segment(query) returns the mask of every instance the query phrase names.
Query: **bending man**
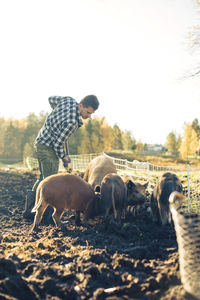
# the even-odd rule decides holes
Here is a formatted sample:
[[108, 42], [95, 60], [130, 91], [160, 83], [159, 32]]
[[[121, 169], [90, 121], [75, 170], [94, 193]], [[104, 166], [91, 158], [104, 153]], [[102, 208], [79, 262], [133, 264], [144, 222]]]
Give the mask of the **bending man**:
[[48, 176], [58, 172], [59, 164], [59, 159], [63, 160], [63, 165], [66, 167], [70, 161], [68, 149], [68, 140], [72, 133], [74, 133], [77, 129], [83, 125], [82, 119], [86, 119], [90, 117], [99, 106], [99, 102], [96, 96], [92, 95], [88, 95], [82, 99], [78, 104], [75, 99], [69, 97], [53, 96], [48, 99], [51, 107], [53, 111], [48, 116], [43, 126], [39, 132], [34, 145], [39, 165], [40, 176], [35, 183], [31, 191], [28, 191], [25, 206], [24, 218], [28, 219], [33, 216], [30, 212], [35, 202], [35, 195], [37, 187], [42, 180]]

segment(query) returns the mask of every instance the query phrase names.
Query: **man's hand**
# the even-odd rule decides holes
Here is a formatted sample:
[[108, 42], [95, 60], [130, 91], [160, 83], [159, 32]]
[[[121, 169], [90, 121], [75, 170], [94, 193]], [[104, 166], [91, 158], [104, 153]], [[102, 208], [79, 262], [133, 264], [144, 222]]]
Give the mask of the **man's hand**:
[[67, 170], [69, 163], [71, 163], [71, 160], [69, 156], [65, 156], [62, 160], [63, 161], [63, 165]]

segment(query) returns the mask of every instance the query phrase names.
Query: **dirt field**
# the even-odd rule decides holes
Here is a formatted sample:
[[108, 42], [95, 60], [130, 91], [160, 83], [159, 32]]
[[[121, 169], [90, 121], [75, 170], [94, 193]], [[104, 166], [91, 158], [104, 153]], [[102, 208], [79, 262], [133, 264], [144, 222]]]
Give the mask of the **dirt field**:
[[0, 299], [22, 299], [26, 300], [37, 299], [113, 299], [169, 299], [174, 300], [191, 299], [193, 298], [185, 293], [180, 281], [176, 236], [173, 226], [167, 226], [161, 227], [152, 223], [147, 213], [143, 212], [140, 216], [135, 217], [131, 215], [123, 222], [122, 226], [112, 225], [107, 228], [99, 217], [90, 222], [89, 226], [75, 226], [72, 213], [65, 213], [62, 219], [64, 225], [58, 230], [53, 225], [45, 226], [40, 226], [41, 230], [37, 233], [29, 234], [32, 222], [25, 221], [22, 216], [26, 191], [31, 188], [37, 174], [26, 172], [15, 172], [1, 170], [0, 175], [0, 222], [1, 226], [0, 239]]

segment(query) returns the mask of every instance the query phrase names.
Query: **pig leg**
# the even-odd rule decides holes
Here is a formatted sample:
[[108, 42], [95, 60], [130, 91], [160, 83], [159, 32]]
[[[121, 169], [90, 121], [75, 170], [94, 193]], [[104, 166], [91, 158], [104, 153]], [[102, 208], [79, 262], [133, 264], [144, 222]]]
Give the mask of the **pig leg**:
[[84, 215], [84, 221], [83, 221], [85, 226], [89, 225], [88, 224], [88, 216], [86, 215]]
[[53, 212], [52, 217], [57, 228], [58, 227], [59, 227], [60, 224], [60, 220], [64, 212], [64, 210], [62, 210], [54, 209], [54, 214]]
[[42, 199], [41, 204], [36, 211], [36, 214], [35, 214], [33, 226], [31, 231], [35, 231], [40, 223], [44, 212], [48, 205], [44, 199], [43, 201]]
[[75, 224], [79, 226], [81, 224], [80, 217], [80, 211], [76, 211], [75, 218]]
[[157, 201], [152, 194], [151, 199], [150, 207], [151, 209], [151, 215], [153, 222], [158, 223], [159, 223], [160, 218], [160, 214], [158, 206], [158, 202]]
[[169, 222], [169, 207], [167, 205], [163, 205], [161, 204], [159, 208], [160, 216], [161, 224], [164, 225], [168, 224]]
[[121, 225], [121, 214], [118, 210], [117, 212], [117, 216], [116, 219], [119, 225], [120, 223]]
[[108, 208], [106, 209], [105, 218], [104, 216], [105, 220], [107, 220], [109, 219], [109, 214], [110, 208]]
[[104, 218], [105, 223], [108, 227], [112, 222], [112, 225], [115, 221], [115, 220], [113, 213], [111, 216], [110, 211], [110, 207], [108, 207], [107, 206], [106, 211]]

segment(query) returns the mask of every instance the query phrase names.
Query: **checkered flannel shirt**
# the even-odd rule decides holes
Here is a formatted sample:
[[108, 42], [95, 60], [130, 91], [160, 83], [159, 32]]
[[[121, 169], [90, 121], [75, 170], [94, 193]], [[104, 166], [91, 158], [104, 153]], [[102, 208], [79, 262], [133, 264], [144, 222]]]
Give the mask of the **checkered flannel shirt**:
[[57, 156], [62, 159], [66, 156], [65, 145], [64, 147], [64, 142], [66, 143], [71, 134], [84, 124], [83, 123], [78, 107], [78, 104], [73, 98], [69, 97], [53, 96], [48, 99], [49, 103], [53, 110], [48, 116], [36, 139], [35, 144], [37, 143], [53, 147], [55, 151]]

